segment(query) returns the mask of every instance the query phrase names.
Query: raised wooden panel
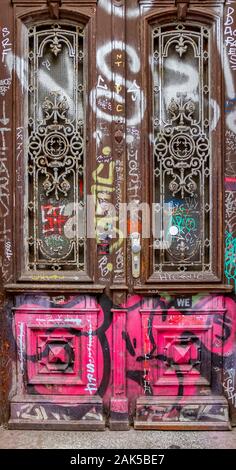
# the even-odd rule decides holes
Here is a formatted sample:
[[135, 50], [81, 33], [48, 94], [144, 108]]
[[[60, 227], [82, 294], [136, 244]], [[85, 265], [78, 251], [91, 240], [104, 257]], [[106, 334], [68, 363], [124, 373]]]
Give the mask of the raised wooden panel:
[[211, 345], [211, 327], [198, 327], [194, 324], [191, 328], [191, 333], [186, 333], [183, 327], [156, 328], [156, 340], [158, 344], [158, 353], [165, 358], [164, 361], [158, 361], [156, 371], [154, 368], [154, 380], [153, 387], [164, 386], [178, 385], [179, 381], [178, 378], [181, 376], [185, 385], [210, 385], [211, 381], [211, 362], [208, 358], [204, 357], [204, 353], [200, 344], [205, 344], [208, 349]]
[[29, 393], [57, 394], [86, 395], [90, 396], [96, 393], [98, 386], [98, 370], [99, 364], [98, 359], [97, 336], [93, 334], [97, 327], [97, 321], [98, 309], [93, 309], [64, 312], [55, 309], [47, 310], [30, 311], [18, 310], [15, 315], [15, 319], [19, 367], [19, 380], [23, 379], [21, 390], [26, 388]]
[[[175, 313], [166, 312], [166, 320], [163, 325], [162, 315], [155, 312], [141, 310], [142, 334], [142, 345], [144, 362], [146, 387], [143, 388], [146, 395], [181, 395], [184, 386], [186, 395], [211, 394], [213, 389], [217, 388], [217, 384], [212, 382], [211, 372], [212, 362], [212, 352], [214, 348], [213, 338], [215, 338], [213, 314], [200, 312], [180, 315]], [[150, 351], [156, 352], [151, 354]]]

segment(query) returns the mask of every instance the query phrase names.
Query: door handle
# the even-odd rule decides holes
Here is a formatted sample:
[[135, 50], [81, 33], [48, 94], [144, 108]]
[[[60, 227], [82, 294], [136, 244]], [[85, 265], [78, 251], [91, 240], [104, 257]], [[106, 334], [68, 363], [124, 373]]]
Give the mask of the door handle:
[[140, 256], [141, 248], [140, 235], [138, 232], [134, 232], [130, 234], [131, 241], [132, 261], [132, 275], [134, 278], [138, 278], [140, 275]]

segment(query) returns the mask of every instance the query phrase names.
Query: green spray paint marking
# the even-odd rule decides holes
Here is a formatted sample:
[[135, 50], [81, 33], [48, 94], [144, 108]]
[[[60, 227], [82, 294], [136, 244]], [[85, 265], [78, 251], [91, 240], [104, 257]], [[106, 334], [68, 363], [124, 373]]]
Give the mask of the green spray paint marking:
[[231, 232], [226, 232], [225, 251], [225, 275], [229, 283], [233, 280], [234, 281], [235, 293], [236, 291], [236, 239]]

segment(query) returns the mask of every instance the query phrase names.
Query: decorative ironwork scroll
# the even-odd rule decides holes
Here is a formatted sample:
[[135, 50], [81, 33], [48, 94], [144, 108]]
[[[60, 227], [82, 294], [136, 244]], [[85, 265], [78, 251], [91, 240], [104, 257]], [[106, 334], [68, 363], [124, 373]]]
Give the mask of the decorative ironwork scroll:
[[85, 241], [84, 192], [84, 106], [83, 35], [83, 27], [64, 24], [51, 23], [28, 28], [28, 124], [27, 163], [28, 174], [26, 196], [26, 217], [28, 221], [26, 237], [27, 270], [62, 270], [69, 271], [74, 270], [82, 272], [86, 270]]
[[205, 26], [193, 24], [186, 24], [177, 23], [153, 28], [153, 88], [154, 182], [154, 198], [156, 217], [159, 222], [156, 227], [154, 247], [154, 267], [155, 277], [161, 280], [199, 279], [206, 278], [212, 274], [211, 245], [212, 241], [211, 220], [212, 205], [211, 196], [211, 165], [210, 122], [211, 118], [209, 76], [210, 41], [211, 29]]

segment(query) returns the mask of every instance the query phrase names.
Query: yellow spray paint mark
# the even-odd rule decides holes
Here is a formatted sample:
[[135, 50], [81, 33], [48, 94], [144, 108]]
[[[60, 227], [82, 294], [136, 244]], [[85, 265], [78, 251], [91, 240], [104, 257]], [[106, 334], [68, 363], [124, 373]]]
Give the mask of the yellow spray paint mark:
[[105, 156], [109, 156], [111, 152], [111, 148], [109, 146], [105, 146], [102, 150], [102, 154]]

